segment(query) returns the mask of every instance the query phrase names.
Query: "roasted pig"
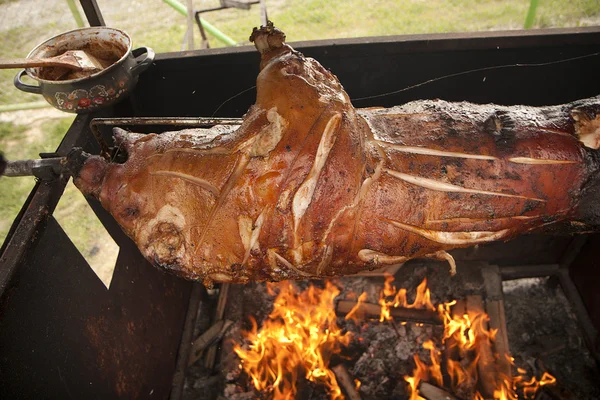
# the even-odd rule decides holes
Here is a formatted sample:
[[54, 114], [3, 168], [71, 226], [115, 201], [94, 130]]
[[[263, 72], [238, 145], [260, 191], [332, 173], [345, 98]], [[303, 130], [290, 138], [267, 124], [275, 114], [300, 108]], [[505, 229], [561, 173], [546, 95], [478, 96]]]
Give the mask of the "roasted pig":
[[600, 136], [599, 97], [565, 105], [540, 108], [517, 106], [478, 105], [440, 101], [418, 101], [387, 109], [355, 109], [337, 78], [312, 58], [307, 58], [284, 43], [285, 35], [271, 25], [254, 30], [251, 38], [261, 55], [261, 71], [257, 78], [257, 98], [238, 128], [225, 126], [143, 135], [115, 129], [115, 144], [127, 152], [127, 162], [112, 163], [99, 156], [88, 156], [76, 175], [75, 184], [85, 194], [98, 198], [150, 262], [175, 274], [210, 285], [214, 282], [272, 281], [347, 275], [419, 257], [431, 257], [455, 263], [446, 250], [511, 238], [556, 222], [576, 220], [588, 182], [596, 177], [599, 161], [597, 149]]

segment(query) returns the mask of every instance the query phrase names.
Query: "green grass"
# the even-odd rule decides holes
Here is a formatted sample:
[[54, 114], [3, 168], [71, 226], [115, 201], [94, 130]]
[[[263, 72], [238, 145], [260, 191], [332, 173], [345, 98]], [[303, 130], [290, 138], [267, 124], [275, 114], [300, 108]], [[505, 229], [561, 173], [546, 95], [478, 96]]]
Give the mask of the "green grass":
[[[84, 197], [70, 181], [54, 212], [54, 216], [69, 236], [81, 253], [105, 281], [110, 281], [111, 272], [118, 249], [93, 212], [89, 207]], [[5, 157], [10, 160], [39, 158], [39, 152], [52, 152], [56, 149], [73, 121], [73, 117], [66, 117], [39, 122], [27, 126], [4, 122], [0, 122], [0, 149], [3, 149]], [[4, 241], [12, 222], [18, 213], [35, 183], [35, 177], [0, 177], [0, 243]]]
[[26, 129], [26, 127], [22, 125], [16, 125], [12, 123], [8, 122], [0, 122], [0, 143], [7, 141], [11, 141], [18, 140], [21, 135]]
[[[283, 2], [280, 6], [269, 8], [269, 18], [286, 33], [289, 41], [294, 41], [332, 38], [426, 33], [461, 32], [484, 30], [518, 29], [523, 28], [529, 5], [527, 0], [505, 0], [501, 1], [487, 0], [412, 0], [398, 1], [376, 0], [307, 0], [300, 2]], [[540, 0], [533, 28], [552, 27], [579, 26], [582, 18], [598, 16], [600, 12], [600, 2], [596, 0]], [[250, 12], [235, 10], [229, 10], [206, 14], [205, 18], [239, 43], [248, 44], [248, 37], [252, 27], [257, 25], [258, 8], [253, 8]], [[181, 29], [176, 40], [167, 39], [179, 48], [184, 32], [184, 19], [180, 18]], [[145, 32], [139, 32], [138, 39], [147, 39], [149, 44], [158, 39], [152, 35], [145, 36]], [[210, 38], [211, 45], [217, 47], [223, 46], [216, 39]]]
[[[2, 43], [0, 50], [0, 58], [22, 58], [27, 56], [29, 52], [46, 39], [59, 33], [65, 29], [53, 23], [32, 29], [28, 26], [20, 27], [7, 30], [0, 30], [0, 43]], [[37, 101], [43, 100], [42, 96], [23, 92], [15, 88], [13, 84], [13, 79], [20, 69], [0, 69], [0, 104], [12, 104]], [[36, 82], [28, 77], [24, 77], [23, 82], [31, 84], [36, 84]]]
[[[529, 0], [406, 0], [400, 1], [378, 0], [310, 0], [298, 1], [289, 0], [268, 3], [269, 18], [286, 33], [289, 41], [313, 40], [317, 39], [423, 33], [433, 33], [487, 30], [523, 29], [529, 5]], [[164, 4], [164, 17], [173, 23], [157, 26], [150, 24], [148, 19], [132, 19], [128, 13], [116, 15], [112, 20], [115, 25], [130, 33], [137, 45], [152, 46], [157, 52], [180, 51], [186, 28], [185, 18]], [[584, 18], [598, 18], [600, 13], [600, 0], [540, 0], [533, 28], [580, 26]], [[208, 21], [240, 44], [249, 44], [248, 38], [252, 28], [259, 23], [259, 7], [253, 6], [250, 11], [231, 9], [208, 13], [202, 16]], [[221, 43], [209, 34], [210, 47], [223, 47]], [[207, 7], [214, 2], [194, 2], [198, 8]], [[199, 31], [195, 28], [195, 42], [200, 43]]]
[[[45, 121], [38, 126], [31, 127], [5, 122], [0, 122], [0, 148], [8, 160], [39, 158], [39, 152], [50, 152], [55, 151], [72, 121], [73, 117], [64, 118]], [[33, 177], [0, 177], [0, 242], [3, 242], [12, 222], [18, 213], [34, 185], [35, 181]]]
[[[378, 0], [288, 0], [268, 3], [269, 17], [286, 33], [289, 41], [294, 41], [349, 37], [507, 29], [523, 28], [529, 5], [529, 0], [406, 0], [400, 1]], [[157, 52], [178, 51], [181, 47], [186, 28], [186, 19], [166, 4], [156, 4], [156, 0], [146, 0], [161, 17], [161, 23], [156, 23], [155, 15], [131, 15], [131, 10], [119, 13], [107, 20], [108, 24], [125, 30], [133, 37], [135, 46], [150, 46]], [[533, 28], [580, 26], [587, 19], [600, 18], [600, 0], [540, 0], [534, 20]], [[41, 41], [58, 33], [72, 28], [51, 23], [32, 29], [29, 25], [0, 32], [0, 57], [23, 57]], [[240, 44], [249, 44], [248, 39], [251, 29], [259, 22], [259, 7], [253, 6], [250, 11], [232, 9], [204, 14], [206, 19]], [[12, 82], [17, 70], [0, 70], [0, 105], [42, 100], [40, 96], [24, 93], [13, 87]], [[213, 5], [217, 1], [195, 1], [198, 8]], [[223, 47], [222, 43], [209, 35], [211, 47]], [[199, 31], [195, 29], [196, 44], [200, 42]]]

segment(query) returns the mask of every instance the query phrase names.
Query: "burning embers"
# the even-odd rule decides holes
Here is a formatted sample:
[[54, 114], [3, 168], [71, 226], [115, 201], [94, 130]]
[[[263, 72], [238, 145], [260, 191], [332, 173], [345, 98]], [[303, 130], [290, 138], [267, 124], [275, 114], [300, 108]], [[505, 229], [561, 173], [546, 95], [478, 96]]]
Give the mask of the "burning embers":
[[361, 384], [359, 380], [350, 378], [342, 364], [332, 368], [332, 356], [337, 361], [352, 358], [345, 353], [351, 352], [351, 341], [362, 342], [361, 329], [351, 332], [338, 326], [337, 317], [345, 315], [346, 323], [366, 327], [365, 319], [378, 319], [383, 324], [392, 324], [400, 337], [395, 319], [402, 319], [402, 326], [407, 320], [420, 325], [443, 325], [443, 334], [423, 340], [421, 346], [425, 351], [412, 356], [415, 366], [411, 375], [403, 377], [407, 384], [403, 394], [412, 400], [445, 398], [472, 399], [533, 399], [539, 387], [554, 383], [556, 379], [546, 372], [539, 379], [526, 377], [526, 370], [515, 368], [509, 354], [499, 354], [495, 348], [497, 330], [488, 328], [488, 316], [483, 310], [483, 303], [480, 296], [469, 296], [465, 299], [437, 305], [432, 304], [426, 279], [418, 286], [414, 301], [409, 301], [406, 289], [395, 289], [393, 278], [388, 276], [379, 295], [379, 304], [366, 302], [368, 293], [362, 293], [355, 302], [346, 299], [335, 301], [341, 290], [328, 281], [323, 289], [312, 286], [302, 292], [290, 282], [266, 285], [270, 294], [275, 297], [273, 310], [259, 330], [254, 319], [252, 331], [244, 333], [249, 345], [245, 347], [236, 346], [235, 351], [241, 360], [241, 367], [248, 375], [255, 389], [267, 396], [276, 399], [294, 399], [299, 389], [297, 382], [306, 380], [325, 387], [330, 399], [352, 398], [357, 395]]

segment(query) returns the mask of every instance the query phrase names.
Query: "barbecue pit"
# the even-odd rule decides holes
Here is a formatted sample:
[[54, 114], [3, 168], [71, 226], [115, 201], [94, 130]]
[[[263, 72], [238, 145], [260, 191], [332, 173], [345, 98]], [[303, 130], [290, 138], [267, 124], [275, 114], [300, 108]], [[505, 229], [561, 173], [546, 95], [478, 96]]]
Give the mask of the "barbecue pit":
[[[90, 205], [121, 249], [110, 290], [105, 289], [52, 215], [67, 181], [63, 178], [40, 179], [23, 208], [1, 250], [0, 289], [2, 293], [0, 317], [0, 395], [6, 398], [24, 397], [181, 398], [185, 372], [199, 303], [212, 300], [202, 287], [168, 275], [151, 267], [98, 202], [90, 200]], [[526, 32], [429, 35], [309, 42], [294, 44], [304, 54], [316, 58], [339, 77], [357, 107], [389, 106], [415, 99], [442, 98], [446, 100], [506, 104], [558, 104], [600, 94], [597, 72], [600, 68], [600, 57], [588, 55], [600, 52], [600, 28]], [[141, 76], [137, 88], [128, 100], [101, 112], [77, 117], [54, 156], [64, 156], [76, 145], [95, 155], [102, 151], [89, 126], [93, 118], [154, 117], [169, 120], [135, 130], [154, 133], [173, 128], [168, 122], [175, 117], [242, 117], [254, 100], [253, 86], [258, 70], [258, 54], [250, 47], [158, 55], [154, 66]], [[600, 319], [598, 295], [594, 293], [595, 246], [599, 239], [597, 235], [575, 237], [530, 235], [514, 241], [453, 252], [460, 272], [460, 263], [478, 261], [499, 266], [501, 276], [556, 276], [572, 305], [593, 355]], [[439, 77], [475, 70], [380, 98], [365, 98]], [[103, 141], [110, 143], [110, 130], [98, 127]], [[519, 64], [546, 64], [538, 66], [494, 68], [487, 67]], [[215, 319], [214, 315], [199, 314], [201, 318]], [[569, 62], [548, 63], [569, 58]]]

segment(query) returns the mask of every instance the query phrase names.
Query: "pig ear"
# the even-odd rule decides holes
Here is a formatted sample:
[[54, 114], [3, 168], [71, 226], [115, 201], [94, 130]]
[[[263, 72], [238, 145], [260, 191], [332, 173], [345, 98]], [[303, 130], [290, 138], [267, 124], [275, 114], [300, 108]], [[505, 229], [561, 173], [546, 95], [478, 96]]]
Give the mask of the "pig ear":
[[143, 138], [148, 135], [141, 134], [139, 133], [129, 132], [123, 129], [117, 127], [113, 129], [113, 135], [115, 142], [116, 146], [123, 148], [129, 153], [133, 148], [136, 141]]

